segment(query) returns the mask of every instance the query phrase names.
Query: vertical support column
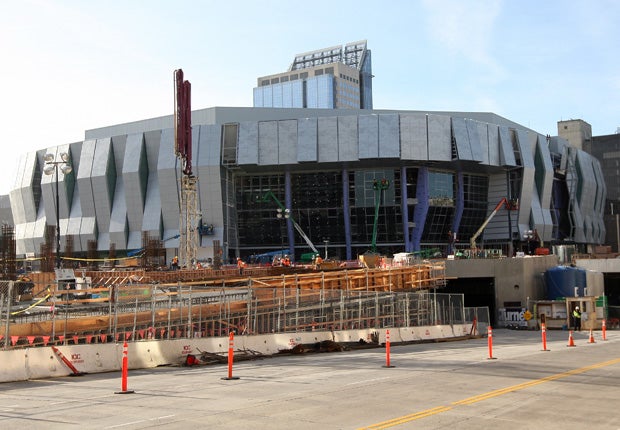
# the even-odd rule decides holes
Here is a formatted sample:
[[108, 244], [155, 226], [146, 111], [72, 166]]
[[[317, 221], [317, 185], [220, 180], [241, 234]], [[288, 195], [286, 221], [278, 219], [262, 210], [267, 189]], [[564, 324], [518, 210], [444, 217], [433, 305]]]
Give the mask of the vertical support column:
[[410, 236], [409, 221], [408, 201], [407, 176], [407, 168], [402, 166], [401, 171], [401, 176], [400, 180], [401, 186], [401, 205], [404, 243], [404, 247], [406, 252], [412, 252], [412, 246]]
[[347, 261], [352, 259], [351, 240], [351, 225], [350, 216], [349, 193], [349, 177], [347, 169], [343, 169], [342, 174], [343, 200], [343, 212], [345, 232], [345, 237], [346, 257]]
[[417, 202], [414, 212], [414, 219], [415, 227], [414, 227], [411, 239], [412, 245], [412, 250], [416, 251], [420, 249], [420, 245], [429, 205], [429, 193], [428, 189], [429, 173], [427, 167], [420, 167], [418, 170], [418, 177], [416, 194]]

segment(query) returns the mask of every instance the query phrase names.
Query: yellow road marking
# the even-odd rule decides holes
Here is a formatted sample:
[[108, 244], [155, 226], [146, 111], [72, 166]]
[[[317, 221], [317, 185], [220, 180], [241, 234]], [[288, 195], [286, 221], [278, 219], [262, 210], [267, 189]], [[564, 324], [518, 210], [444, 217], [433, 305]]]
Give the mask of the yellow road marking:
[[385, 429], [416, 420], [448, 411], [457, 406], [468, 405], [502, 395], [508, 393], [524, 389], [544, 383], [583, 373], [592, 370], [620, 363], [620, 357], [612, 360], [607, 361], [560, 373], [515, 385], [487, 392], [458, 401], [453, 402], [449, 405], [435, 407], [411, 414], [399, 417], [361, 428], [360, 430], [376, 430]]

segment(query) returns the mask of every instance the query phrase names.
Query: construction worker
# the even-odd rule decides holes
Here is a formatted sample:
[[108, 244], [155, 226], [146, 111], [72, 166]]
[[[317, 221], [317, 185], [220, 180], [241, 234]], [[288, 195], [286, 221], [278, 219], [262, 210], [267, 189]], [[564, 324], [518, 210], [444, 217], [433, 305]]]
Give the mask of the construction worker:
[[172, 268], [172, 270], [178, 270], [179, 266], [179, 261], [178, 256], [174, 256], [176, 257], [173, 257], [171, 266]]
[[581, 329], [581, 313], [579, 307], [577, 305], [573, 311], [574, 329], [576, 331], [580, 331]]
[[320, 255], [316, 255], [314, 262], [314, 268], [316, 269], [320, 269], [321, 263], [322, 265], [323, 260]]
[[243, 274], [243, 270], [246, 265], [245, 263], [241, 258], [237, 257], [237, 266], [239, 270], [239, 274], [241, 275]]
[[282, 260], [282, 265], [285, 267], [289, 267], [291, 266], [291, 262], [289, 256], [287, 255], [286, 254]]

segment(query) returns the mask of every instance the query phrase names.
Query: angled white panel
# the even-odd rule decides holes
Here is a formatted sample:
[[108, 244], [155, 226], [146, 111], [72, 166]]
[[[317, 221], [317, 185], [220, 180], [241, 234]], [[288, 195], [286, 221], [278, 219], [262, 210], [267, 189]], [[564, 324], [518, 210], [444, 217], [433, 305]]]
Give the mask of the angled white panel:
[[80, 196], [80, 204], [83, 216], [91, 217], [95, 217], [95, 208], [94, 197], [91, 180], [93, 163], [95, 159], [96, 140], [85, 140], [82, 145], [82, 149], [80, 159], [80, 166], [77, 172], [77, 185]]
[[318, 159], [318, 122], [316, 118], [304, 118], [298, 120], [298, 131], [297, 154], [297, 162], [316, 162]]
[[95, 217], [82, 217], [80, 225], [80, 243], [83, 250], [88, 250], [88, 241], [97, 241], [98, 235], [96, 225], [96, 221]]
[[320, 117], [318, 120], [318, 154], [319, 162], [333, 162], [334, 160], [338, 160], [338, 124], [337, 117]]
[[358, 141], [357, 118], [354, 114], [349, 116], [344, 116], [338, 117], [338, 161], [358, 161]]
[[179, 233], [180, 195], [179, 184], [180, 170], [177, 170], [177, 161], [174, 152], [174, 129], [166, 129], [162, 131], [161, 146], [159, 153], [157, 172], [162, 213], [162, 218], [165, 230], [173, 230]]
[[[221, 170], [219, 160], [219, 151], [222, 131], [222, 127], [218, 125], [207, 125], [201, 126], [200, 139], [200, 156], [195, 168], [196, 173], [199, 179], [198, 185], [199, 203], [199, 208], [203, 224], [207, 225], [212, 224], [214, 227], [215, 235], [207, 237], [205, 236], [201, 238], [200, 243], [202, 248], [210, 246], [206, 242], [210, 239], [218, 239], [223, 244], [224, 209], [225, 201], [222, 191], [222, 183]], [[170, 248], [174, 243], [178, 243], [178, 239], [166, 241], [165, 246]], [[176, 233], [165, 237], [165, 239], [175, 235]]]
[[112, 213], [110, 221], [109, 231], [104, 232], [100, 231], [98, 239], [98, 247], [101, 249], [105, 241], [115, 244], [117, 250], [127, 249], [127, 236], [128, 228], [126, 202], [125, 190], [123, 180], [117, 181]]
[[125, 160], [123, 167], [123, 175], [125, 198], [125, 204], [127, 212], [127, 218], [130, 231], [140, 231], [142, 227], [142, 222], [148, 174], [148, 167], [143, 133], [137, 133], [128, 136], [126, 145]]
[[400, 138], [399, 133], [400, 129], [399, 124], [399, 114], [381, 114], [379, 117], [379, 158], [400, 158]]
[[517, 166], [514, 154], [510, 130], [504, 126], [499, 126], [499, 147], [500, 165], [513, 167]]
[[100, 230], [104, 232], [108, 230], [110, 221], [110, 216], [112, 209], [113, 188], [116, 183], [116, 173], [111, 138], [97, 140], [91, 174], [91, 185], [94, 198], [95, 212]]
[[278, 161], [280, 165], [287, 164], [297, 164], [297, 121], [295, 120], [277, 121], [278, 129]]
[[469, 136], [467, 128], [466, 120], [462, 118], [458, 118], [452, 117], [452, 129], [458, 155], [458, 159], [467, 161], [474, 160], [469, 140]]
[[262, 121], [258, 123], [259, 138], [258, 145], [258, 165], [278, 165], [278, 126], [277, 121]]
[[67, 235], [73, 237], [73, 244], [74, 242], [73, 248], [74, 252], [86, 251], [86, 249], [83, 249], [80, 238], [81, 225], [82, 217], [70, 217], [67, 228]]
[[378, 115], [360, 115], [358, 119], [359, 135], [359, 142], [358, 155], [359, 159], [376, 159], [379, 155], [379, 138], [378, 119]]
[[[476, 121], [472, 121], [473, 125], [475, 125], [476, 132], [478, 139], [480, 151], [480, 160], [484, 165], [489, 165], [490, 156], [489, 139], [489, 130], [488, 132], [489, 125], [486, 123]], [[471, 133], [470, 135], [470, 141], [471, 139]]]
[[487, 164], [494, 166], [500, 166], [502, 165], [500, 153], [499, 130], [499, 126], [492, 124], [487, 124], [488, 142], [488, 157]]
[[[466, 119], [465, 122], [467, 129], [469, 143], [473, 161], [483, 161], [482, 143], [481, 138], [478, 132], [478, 124], [475, 120]], [[486, 136], [483, 137], [486, 139]]]
[[400, 144], [401, 158], [407, 160], [428, 161], [428, 145], [427, 122], [427, 115], [423, 114], [400, 114]]
[[428, 145], [429, 161], [452, 161], [451, 118], [448, 116], [429, 114], [427, 123], [428, 137]]
[[254, 121], [250, 122], [241, 122], [239, 125], [239, 137], [237, 161], [239, 165], [250, 164], [259, 164], [259, 145], [258, 123]]

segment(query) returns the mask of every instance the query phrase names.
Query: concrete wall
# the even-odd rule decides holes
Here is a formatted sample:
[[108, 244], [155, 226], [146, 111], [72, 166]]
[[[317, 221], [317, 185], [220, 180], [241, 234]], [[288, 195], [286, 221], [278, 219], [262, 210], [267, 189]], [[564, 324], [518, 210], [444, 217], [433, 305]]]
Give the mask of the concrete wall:
[[[338, 342], [357, 342], [361, 339], [370, 342], [372, 334], [377, 333], [379, 337], [379, 344], [385, 344], [388, 329], [391, 343], [446, 339], [465, 336], [471, 334], [472, 326], [468, 324], [449, 326], [407, 327], [400, 328], [351, 330], [331, 332], [312, 332], [249, 336], [243, 335], [234, 338], [234, 351], [250, 351], [266, 355], [273, 355], [282, 350], [289, 350], [299, 344], [311, 344], [327, 340]], [[183, 365], [188, 354], [200, 356], [201, 351], [222, 354], [226, 354], [229, 348], [229, 337], [210, 337], [204, 338], [165, 340], [146, 340], [127, 343], [128, 369], [151, 368], [164, 365]], [[66, 376], [74, 373], [50, 347], [39, 347], [4, 351], [0, 351], [0, 383], [7, 382]], [[101, 343], [88, 345], [65, 345], [56, 347], [79, 373], [98, 373], [122, 370], [123, 343]], [[486, 334], [486, 326], [478, 327], [479, 333]]]
[[446, 277], [471, 278], [493, 278], [495, 286], [495, 301], [496, 309], [502, 308], [505, 302], [519, 302], [526, 304], [530, 300], [545, 300], [545, 289], [543, 275], [545, 271], [560, 264], [556, 255], [542, 256], [518, 258], [484, 259], [450, 260], [446, 261]]

